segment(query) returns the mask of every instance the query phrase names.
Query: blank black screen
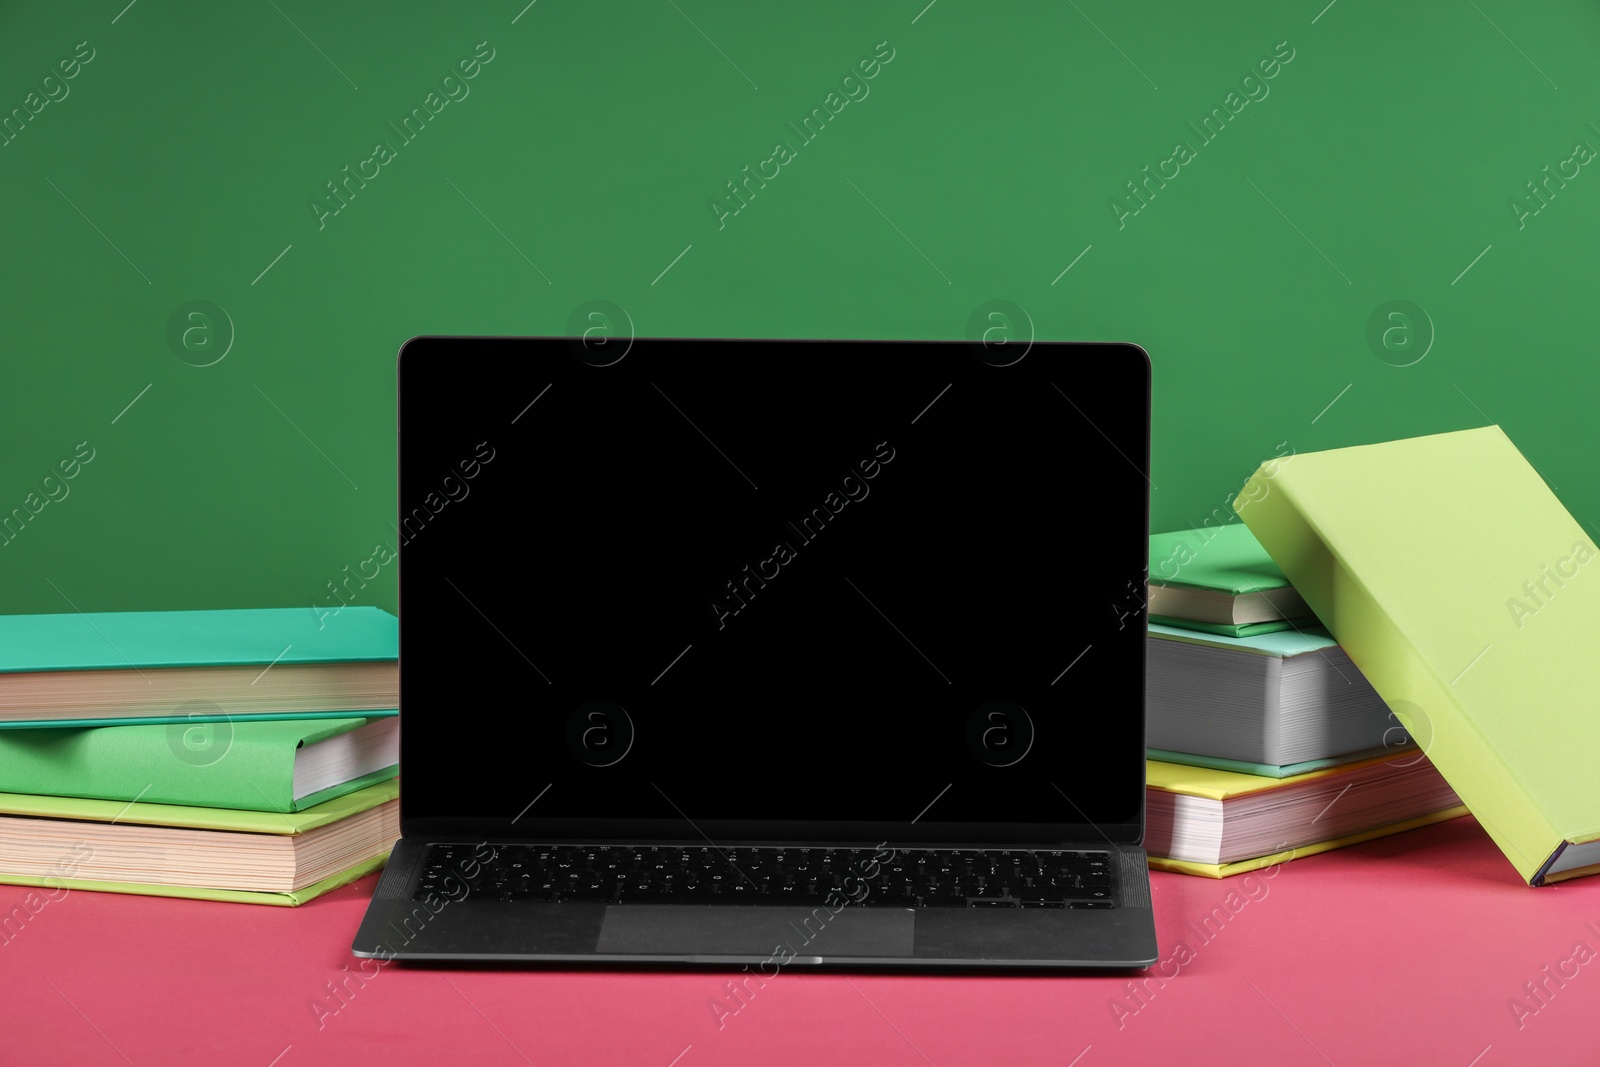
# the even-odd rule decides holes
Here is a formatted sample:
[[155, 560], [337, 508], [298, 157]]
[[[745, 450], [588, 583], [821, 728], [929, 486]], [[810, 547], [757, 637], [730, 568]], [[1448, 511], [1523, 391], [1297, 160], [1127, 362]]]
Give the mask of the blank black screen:
[[404, 816], [410, 833], [480, 825], [520, 837], [629, 836], [799, 837], [1026, 840], [1071, 835], [1136, 839], [1142, 807], [1149, 370], [1136, 346], [1036, 343], [1019, 362], [997, 367], [967, 343], [636, 340], [619, 361], [617, 340], [601, 356], [565, 339], [422, 338], [408, 343], [401, 356], [401, 647]]

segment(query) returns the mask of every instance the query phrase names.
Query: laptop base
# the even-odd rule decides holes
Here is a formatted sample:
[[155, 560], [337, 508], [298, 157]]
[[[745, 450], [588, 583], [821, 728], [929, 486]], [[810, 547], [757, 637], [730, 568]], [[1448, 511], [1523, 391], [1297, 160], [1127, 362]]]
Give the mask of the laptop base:
[[[892, 907], [670, 904], [473, 900], [470, 894], [414, 900], [427, 842], [408, 838], [398, 842], [353, 945], [356, 957], [408, 961], [513, 961], [529, 963], [745, 967], [770, 978], [789, 965], [809, 968], [1063, 970], [1146, 967], [1158, 959], [1145, 857], [1140, 849], [1079, 842], [1081, 849], [1108, 852], [1117, 860], [1116, 905], [1108, 909]], [[665, 842], [693, 847], [705, 842]]]

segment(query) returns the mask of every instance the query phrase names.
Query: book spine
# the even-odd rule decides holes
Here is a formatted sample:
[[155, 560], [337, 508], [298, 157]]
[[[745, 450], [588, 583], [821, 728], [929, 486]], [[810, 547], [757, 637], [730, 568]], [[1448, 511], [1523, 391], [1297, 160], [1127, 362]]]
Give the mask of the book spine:
[[1526, 789], [1476, 727], [1460, 696], [1396, 624], [1375, 595], [1343, 562], [1336, 545], [1328, 545], [1314, 516], [1295, 499], [1292, 457], [1278, 463], [1273, 475], [1258, 470], [1234, 501], [1235, 509], [1391, 710], [1393, 716], [1418, 743], [1526, 882], [1533, 883], [1563, 838]]

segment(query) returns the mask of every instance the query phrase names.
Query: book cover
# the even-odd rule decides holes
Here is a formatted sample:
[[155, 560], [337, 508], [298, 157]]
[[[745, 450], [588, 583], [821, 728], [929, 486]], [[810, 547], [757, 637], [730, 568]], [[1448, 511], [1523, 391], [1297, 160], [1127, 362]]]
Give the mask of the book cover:
[[1392, 752], [1357, 761], [1321, 768], [1288, 778], [1279, 779], [1205, 766], [1165, 762], [1151, 758], [1146, 763], [1146, 788], [1222, 801], [1236, 797], [1274, 790], [1340, 775], [1390, 762], [1403, 761], [1408, 766], [1421, 757], [1414, 751], [1396, 753]]
[[392, 713], [398, 699], [398, 619], [374, 607], [352, 607], [334, 614], [294, 608], [0, 616], [0, 729], [75, 727], [131, 722], [172, 723], [258, 718], [297, 719]]
[[300, 748], [362, 728], [369, 719], [348, 717], [328, 719], [120, 725], [92, 728], [0, 731], [0, 791], [22, 794], [68, 796], [106, 800], [282, 812], [295, 812], [394, 776], [395, 764], [297, 799], [294, 795], [296, 756]]
[[1271, 657], [1279, 659], [1313, 653], [1337, 647], [1338, 643], [1328, 630], [1319, 625], [1306, 626], [1297, 629], [1273, 630], [1265, 633], [1239, 637], [1151, 622], [1147, 632], [1151, 637], [1213, 647], [1230, 651]]
[[1236, 595], [1290, 587], [1290, 581], [1244, 523], [1231, 523], [1223, 526], [1152, 534], [1149, 539], [1149, 580], [1151, 584], [1204, 589]]
[[1593, 759], [1600, 748], [1600, 718], [1592, 709], [1599, 689], [1600, 568], [1594, 543], [1498, 426], [1287, 457], [1261, 468], [1234, 502], [1244, 520], [1521, 875], [1531, 885], [1600, 870], [1600, 792], [1594, 785]]
[[38, 887], [54, 891], [61, 889], [91, 891], [289, 907], [298, 906], [382, 868], [388, 859], [389, 850], [381, 854], [359, 862], [333, 875], [297, 890], [274, 892], [216, 889], [206, 887], [165, 885], [83, 879], [13, 875], [0, 871], [0, 884]]
[[284, 813], [137, 802], [132, 803], [72, 797], [28, 795], [0, 792], [0, 814], [270, 834], [297, 835], [367, 810], [399, 797], [399, 784], [395, 778], [373, 784], [299, 812]]
[[1149, 622], [1205, 633], [1235, 637], [1247, 637], [1299, 628], [1303, 629], [1319, 625], [1314, 617], [1308, 616], [1298, 619], [1283, 619], [1265, 622], [1245, 624], [1215, 623], [1184, 619], [1152, 613], [1149, 617]]
[[1414, 746], [1407, 744], [1370, 749], [1326, 758], [1281, 765], [1224, 758], [1152, 748], [1147, 750], [1147, 758], [1154, 761], [1227, 771], [1251, 776], [1281, 779], [1289, 778], [1319, 770], [1346, 766], [1350, 764], [1407, 751], [1414, 751]]
[[360, 876], [389, 851], [399, 834], [398, 785], [392, 779], [298, 813], [266, 813], [152, 804], [0, 794], [0, 882], [201, 898], [292, 904]]
[[138, 668], [143, 669], [384, 661], [398, 658], [398, 619], [376, 607], [353, 605], [323, 619], [310, 608], [285, 608], [24, 615], [0, 616], [0, 674], [14, 673]]

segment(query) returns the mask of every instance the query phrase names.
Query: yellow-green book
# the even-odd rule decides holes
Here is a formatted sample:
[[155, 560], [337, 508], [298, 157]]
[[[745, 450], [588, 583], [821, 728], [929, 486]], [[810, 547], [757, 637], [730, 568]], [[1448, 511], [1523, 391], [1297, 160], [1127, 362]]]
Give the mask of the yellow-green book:
[[1594, 761], [1600, 753], [1600, 653], [1600, 551], [1498, 426], [1294, 456], [1264, 464], [1234, 501], [1241, 517], [1524, 879], [1533, 886], [1600, 871], [1600, 789], [1595, 786]]
[[80, 889], [280, 905], [299, 904], [380, 867], [398, 836], [398, 782], [390, 779], [294, 813], [283, 813], [0, 793], [0, 883], [33, 886], [53, 891]]

